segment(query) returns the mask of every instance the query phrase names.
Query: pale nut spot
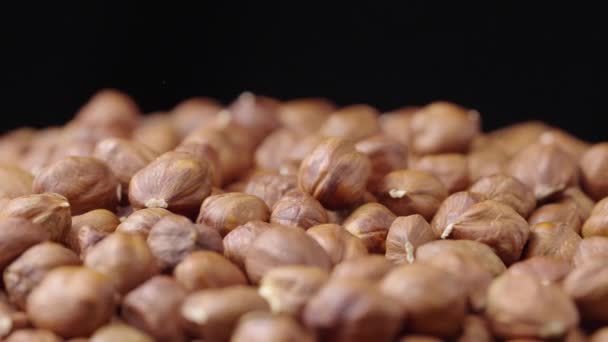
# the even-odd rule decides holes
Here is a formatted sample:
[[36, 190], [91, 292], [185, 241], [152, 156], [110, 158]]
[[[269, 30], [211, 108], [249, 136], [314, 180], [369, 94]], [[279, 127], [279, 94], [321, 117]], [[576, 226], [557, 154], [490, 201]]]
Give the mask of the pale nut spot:
[[414, 252], [414, 246], [408, 241], [405, 242], [405, 243], [406, 261], [411, 264], [412, 263], [415, 261]]
[[391, 198], [403, 198], [408, 193], [407, 190], [394, 189], [390, 189], [388, 193]]
[[551, 285], [551, 281], [550, 281], [546, 279], [544, 280], [542, 280], [541, 283], [543, 286], [547, 286]]
[[468, 111], [467, 114], [470, 120], [475, 121], [480, 119], [480, 115], [479, 111], [472, 109]]
[[70, 206], [69, 202], [67, 201], [62, 201], [58, 206], [61, 208], [69, 208]]
[[288, 175], [290, 171], [288, 167], [283, 165], [279, 169], [279, 174], [282, 175]]
[[0, 337], [4, 337], [8, 335], [11, 331], [13, 327], [13, 323], [11, 318], [7, 315], [2, 315], [0, 318]]
[[209, 318], [207, 312], [199, 306], [191, 305], [185, 305], [182, 309], [182, 316], [194, 323], [202, 325], [207, 322]]
[[558, 321], [550, 321], [545, 324], [539, 331], [539, 336], [542, 338], [550, 338], [562, 336], [566, 331], [566, 327], [565, 326], [562, 322]]
[[551, 132], [543, 132], [539, 138], [540, 143], [545, 144], [551, 144], [555, 142], [555, 138], [553, 133]]
[[555, 187], [543, 185], [538, 185], [536, 189], [535, 190], [535, 194], [536, 198], [542, 199], [547, 197], [551, 195], [562, 188], [566, 188], [565, 187]]
[[229, 125], [232, 120], [231, 113], [229, 110], [224, 109], [219, 112], [216, 117], [216, 120], [218, 127], [223, 128]]
[[265, 285], [261, 285], [258, 290], [258, 294], [265, 299], [268, 303], [271, 309], [272, 314], [273, 313], [279, 313], [282, 311], [282, 307], [281, 302], [278, 297], [279, 296], [275, 296], [271, 286]]
[[168, 203], [163, 199], [152, 198], [147, 201], [146, 200], [145, 206], [148, 208], [166, 208], [168, 207]]
[[441, 235], [440, 237], [441, 239], [445, 239], [449, 237], [449, 236], [452, 232], [454, 227], [454, 223], [450, 223], [444, 230]]

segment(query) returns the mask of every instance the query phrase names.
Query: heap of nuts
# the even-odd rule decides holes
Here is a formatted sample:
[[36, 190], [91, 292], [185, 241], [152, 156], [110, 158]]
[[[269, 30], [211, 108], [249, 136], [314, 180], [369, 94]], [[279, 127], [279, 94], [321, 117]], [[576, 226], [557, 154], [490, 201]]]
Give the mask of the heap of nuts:
[[66, 126], [41, 129], [22, 128], [0, 136], [0, 341], [21, 341], [170, 341], [245, 342], [290, 341], [322, 342], [395, 341], [608, 341], [608, 142], [592, 145], [542, 122], [524, 122], [483, 134], [479, 113], [448, 102], [435, 102], [422, 107], [407, 107], [382, 115], [368, 104], [338, 108], [328, 100], [312, 98], [284, 102], [244, 92], [228, 107], [208, 98], [187, 99], [168, 112], [143, 115], [132, 99], [117, 90], [104, 90], [95, 95]]

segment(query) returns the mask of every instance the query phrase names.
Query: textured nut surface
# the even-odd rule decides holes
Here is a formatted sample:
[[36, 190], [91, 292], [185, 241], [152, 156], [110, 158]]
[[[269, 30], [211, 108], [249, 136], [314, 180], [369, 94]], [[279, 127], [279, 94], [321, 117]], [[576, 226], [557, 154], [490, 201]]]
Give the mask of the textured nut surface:
[[371, 172], [367, 186], [368, 190], [373, 191], [378, 187], [385, 175], [393, 171], [407, 168], [407, 148], [398, 141], [383, 135], [375, 135], [360, 141], [355, 146], [356, 150], [368, 156], [371, 163]]
[[196, 251], [187, 256], [175, 267], [174, 274], [175, 279], [189, 291], [195, 291], [210, 288], [220, 288], [235, 285], [247, 285], [247, 279], [242, 271], [235, 265], [222, 255], [215, 252], [207, 251]]
[[580, 241], [572, 259], [575, 267], [579, 266], [586, 263], [590, 263], [604, 260], [608, 260], [608, 238], [601, 236], [595, 236], [586, 238]]
[[30, 247], [36, 244], [50, 239], [50, 235], [48, 230], [39, 225], [35, 224], [28, 220], [17, 217], [8, 217], [4, 218], [0, 218], [0, 270], [2, 270], [22, 253]]
[[343, 223], [345, 229], [352, 234], [357, 237], [362, 241], [369, 252], [374, 253], [384, 253], [386, 237], [389, 229], [396, 217], [391, 211], [381, 204], [375, 203], [369, 203], [361, 206], [354, 211]]
[[480, 265], [494, 276], [501, 274], [506, 269], [505, 265], [492, 249], [488, 245], [476, 241], [466, 240], [437, 240], [425, 244], [419, 247], [416, 251], [416, 259], [419, 261], [424, 261], [428, 260], [436, 255], [443, 253], [454, 253], [471, 257], [472, 260], [478, 261]]
[[224, 255], [243, 270], [245, 267], [245, 256], [250, 246], [259, 235], [266, 230], [272, 228], [280, 228], [284, 226], [259, 221], [251, 221], [234, 229], [224, 237], [223, 242]]
[[200, 213], [196, 222], [204, 224], [219, 231], [222, 236], [224, 236], [237, 227], [251, 221], [268, 221], [270, 215], [270, 211], [267, 205], [259, 198], [255, 196], [243, 193], [236, 192], [232, 192], [208, 197], [202, 204], [200, 208]]
[[295, 176], [289, 175], [282, 175], [266, 172], [257, 172], [248, 179], [245, 187], [244, 192], [257, 197], [263, 200], [269, 208], [272, 208], [277, 201], [281, 198], [289, 191], [297, 187], [297, 181]]
[[305, 229], [318, 225], [328, 223], [329, 219], [326, 211], [321, 204], [313, 197], [307, 193], [295, 189], [288, 192], [276, 202], [272, 208], [272, 212], [270, 218], [270, 222], [278, 224], [293, 226], [298, 226]]
[[530, 236], [524, 257], [529, 258], [535, 256], [551, 256], [562, 259], [566, 261], [571, 261], [582, 238], [567, 225], [562, 223], [543, 222], [530, 227]]
[[522, 217], [527, 218], [534, 209], [536, 205], [536, 199], [531, 189], [515, 178], [505, 175], [499, 174], [481, 178], [470, 187], [470, 191], [485, 195], [487, 199], [493, 200], [510, 206], [519, 213]]
[[161, 208], [146, 208], [135, 211], [131, 214], [116, 227], [116, 231], [128, 233], [137, 233], [141, 234], [145, 237], [147, 237], [151, 228], [155, 224], [161, 219], [166, 216], [172, 215], [171, 211]]
[[416, 214], [404, 217], [397, 217], [390, 226], [386, 240], [386, 251], [385, 255], [388, 260], [397, 263], [401, 263], [405, 262], [410, 263], [414, 262], [416, 249], [420, 246], [431, 241], [436, 240], [436, 236], [427, 221], [420, 215]]
[[563, 224], [569, 227], [573, 231], [579, 234], [582, 228], [582, 222], [580, 217], [577, 212], [575, 205], [571, 203], [551, 203], [538, 207], [529, 217], [528, 221], [530, 225], [534, 225], [547, 222], [558, 224]]
[[535, 276], [544, 284], [551, 283], [560, 283], [569, 273], [573, 269], [571, 263], [563, 259], [552, 256], [535, 256], [524, 260], [520, 261], [510, 266], [508, 270], [509, 273], [524, 274]]
[[386, 259], [384, 256], [378, 255], [368, 255], [353, 259], [347, 260], [335, 266], [331, 274], [331, 279], [340, 279], [356, 281], [364, 281], [374, 283], [378, 282], [395, 267], [395, 264]]
[[89, 342], [112, 342], [117, 341], [140, 342], [153, 342], [153, 339], [148, 335], [144, 333], [125, 324], [113, 323], [100, 328], [90, 337]]
[[587, 220], [591, 214], [595, 205], [595, 202], [583, 192], [580, 188], [576, 187], [569, 187], [557, 196], [556, 196], [555, 200], [559, 203], [568, 203], [576, 206], [576, 210], [580, 217], [582, 221]]
[[464, 213], [472, 206], [487, 199], [485, 195], [469, 191], [463, 191], [452, 194], [443, 201], [433, 218], [431, 222], [431, 226], [436, 237], [439, 238], [450, 224], [452, 224]]
[[347, 260], [359, 257], [368, 254], [368, 251], [363, 241], [350, 233], [340, 225], [332, 224], [325, 224], [313, 227], [307, 230], [307, 234], [311, 236], [328, 254], [333, 264], [335, 265]]
[[168, 215], [157, 222], [151, 229], [147, 239], [147, 243], [153, 256], [156, 258], [157, 264], [161, 270], [168, 270], [174, 267], [188, 255], [192, 252], [202, 248], [198, 244], [198, 238], [197, 225], [193, 224], [188, 218], [177, 215]]
[[378, 119], [379, 114], [377, 110], [367, 105], [350, 105], [330, 114], [318, 131], [323, 135], [329, 137], [334, 137], [345, 138], [357, 141], [375, 134], [380, 131]]
[[94, 157], [104, 162], [118, 179], [122, 186], [122, 190], [126, 193], [131, 179], [135, 173], [144, 167], [157, 157], [158, 153], [144, 145], [140, 143], [119, 138], [108, 138], [101, 141], [97, 144], [93, 153]]
[[565, 291], [577, 304], [583, 319], [601, 322], [608, 322], [608, 314], [605, 309], [608, 304], [608, 265], [604, 262], [593, 262], [580, 265], [572, 270], [564, 280], [563, 287]]
[[221, 165], [218, 152], [215, 148], [208, 144], [194, 142], [186, 143], [177, 146], [173, 151], [180, 152], [184, 152], [190, 154], [193, 158], [198, 159], [209, 164], [210, 172], [213, 185], [218, 187], [222, 185]]
[[266, 312], [251, 312], [242, 316], [239, 321], [236, 329], [231, 337], [231, 341], [236, 342], [256, 342], [279, 341], [290, 341], [315, 342], [314, 335], [307, 329], [301, 326], [296, 319], [285, 315], [276, 315]]
[[445, 186], [449, 194], [450, 193], [465, 190], [470, 184], [469, 178], [468, 161], [466, 156], [461, 154], [440, 154], [425, 156], [417, 160], [413, 167], [416, 170], [428, 172], [432, 174], [440, 180]]

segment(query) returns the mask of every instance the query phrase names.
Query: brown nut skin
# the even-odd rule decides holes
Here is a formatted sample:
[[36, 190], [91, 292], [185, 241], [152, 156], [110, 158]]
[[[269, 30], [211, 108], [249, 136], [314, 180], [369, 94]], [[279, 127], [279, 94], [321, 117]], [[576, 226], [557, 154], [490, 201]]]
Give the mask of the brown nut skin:
[[185, 217], [177, 215], [169, 215], [158, 221], [151, 229], [147, 239], [147, 243], [153, 256], [155, 257], [158, 267], [162, 270], [168, 270], [172, 269], [187, 256], [194, 251], [203, 248], [199, 244], [198, 227]]
[[29, 327], [30, 323], [26, 313], [21, 311], [18, 311], [7, 302], [5, 297], [0, 300], [0, 338], [4, 338], [9, 335], [13, 332]]
[[6, 198], [11, 199], [17, 197], [31, 194], [32, 190], [33, 176], [28, 172], [15, 165], [3, 163], [0, 163], [0, 179], [4, 179], [0, 188], [0, 198]]
[[575, 267], [579, 267], [579, 266], [587, 263], [591, 263], [604, 260], [608, 260], [608, 238], [601, 236], [594, 236], [583, 239], [579, 244], [577, 248], [572, 259], [573, 263]]
[[317, 133], [320, 128], [327, 118], [329, 114], [336, 110], [336, 105], [326, 99], [318, 98], [299, 98], [282, 103], [279, 109], [279, 119], [283, 126], [300, 135], [304, 136]]
[[395, 267], [395, 264], [386, 259], [384, 256], [378, 255], [367, 255], [358, 258], [347, 260], [335, 266], [331, 274], [331, 279], [333, 280], [337, 279], [369, 282], [374, 284], [378, 282]]
[[49, 271], [59, 266], [80, 265], [81, 262], [78, 256], [70, 250], [56, 243], [50, 242], [43, 242], [32, 247], [27, 250], [7, 267], [3, 272], [4, 287], [11, 303], [20, 309], [24, 309], [26, 305], [26, 299], [32, 290], [39, 284]]
[[71, 221], [71, 216], [70, 205], [65, 197], [54, 193], [45, 193], [41, 194], [28, 195], [15, 198], [7, 202], [0, 211], [0, 217], [19, 217], [27, 219], [36, 224], [38, 224], [49, 231], [51, 240], [56, 241], [62, 241], [70, 227]]
[[493, 145], [503, 150], [511, 157], [530, 145], [538, 141], [540, 136], [545, 132], [549, 131], [551, 127], [540, 121], [527, 121], [514, 124], [492, 131], [485, 136], [489, 138], [482, 142], [485, 145]]
[[486, 319], [481, 316], [475, 315], [467, 315], [465, 319], [464, 324], [462, 329], [462, 333], [457, 340], [457, 342], [490, 342], [494, 341], [490, 328]]
[[330, 114], [319, 130], [320, 134], [324, 136], [344, 138], [356, 141], [360, 140], [380, 132], [378, 118], [379, 114], [377, 110], [367, 105], [358, 104], [360, 105], [351, 105], [340, 109]]
[[118, 180], [104, 163], [94, 158], [86, 157], [66, 157], [40, 170], [33, 182], [32, 188], [35, 193], [52, 192], [62, 195], [70, 202], [72, 215], [79, 215], [91, 210], [101, 208], [113, 211], [118, 206], [120, 190]]
[[296, 226], [307, 229], [313, 226], [328, 223], [329, 219], [326, 211], [321, 204], [313, 197], [307, 193], [295, 189], [289, 191], [274, 204], [270, 218], [270, 222], [273, 223], [291, 226]]
[[327, 271], [314, 266], [293, 265], [274, 268], [265, 274], [261, 281], [258, 289], [258, 293], [265, 298], [269, 305], [272, 312], [276, 314], [286, 314], [298, 318], [306, 304], [310, 299], [329, 278], [329, 275]]
[[134, 209], [151, 208], [164, 208], [172, 212], [190, 217], [197, 215], [201, 202], [210, 194], [212, 178], [210, 164], [194, 158], [190, 154], [183, 152], [169, 152], [162, 155], [139, 171], [132, 177], [129, 188], [129, 200]]
[[247, 279], [244, 273], [238, 267], [223, 256], [215, 252], [207, 251], [197, 251], [190, 254], [179, 263], [175, 268], [173, 273], [176, 280], [190, 292], [210, 288], [221, 288], [236, 285], [247, 285]]
[[40, 329], [28, 329], [18, 330], [14, 332], [2, 341], [7, 342], [61, 342], [64, 340], [52, 332], [48, 330]]
[[72, 217], [72, 226], [68, 231], [64, 239], [64, 243], [72, 250], [83, 257], [90, 248], [110, 234], [115, 231], [120, 222], [117, 216], [113, 213], [105, 209], [96, 209], [83, 214]]
[[581, 229], [581, 235], [585, 238], [596, 236], [608, 237], [608, 210], [605, 209], [599, 210], [594, 209], [592, 213], [588, 219], [584, 223]]
[[455, 336], [460, 330], [466, 314], [466, 289], [455, 276], [431, 265], [419, 263], [399, 266], [386, 275], [379, 285], [382, 292], [391, 297], [401, 311], [408, 314], [405, 324], [408, 330], [415, 333], [428, 334], [445, 337]]
[[443, 342], [444, 340], [440, 338], [432, 336], [422, 335], [409, 335], [399, 339], [398, 342]]
[[89, 338], [88, 342], [113, 342], [117, 341], [134, 342], [153, 342], [154, 340], [148, 335], [143, 332], [136, 329], [128, 325], [119, 323], [113, 323], [100, 328]]
[[385, 241], [390, 226], [397, 217], [391, 211], [381, 204], [375, 203], [369, 203], [359, 207], [344, 221], [343, 225], [346, 230], [361, 240], [370, 253], [385, 253]]
[[498, 174], [503, 174], [509, 159], [509, 157], [505, 151], [499, 148], [488, 146], [484, 146], [484, 148], [473, 151], [467, 155], [469, 175], [470, 182], [476, 182], [482, 178]]
[[594, 332], [590, 337], [588, 341], [589, 342], [604, 342], [608, 340], [608, 327], [604, 327]]
[[485, 195], [469, 191], [463, 191], [452, 194], [443, 201], [430, 223], [433, 231], [438, 239], [446, 228], [457, 220], [459, 216], [466, 212], [470, 207], [487, 199]]
[[260, 234], [268, 229], [275, 228], [283, 228], [285, 227], [277, 224], [272, 224], [260, 221], [251, 221], [234, 229], [223, 238], [223, 243], [224, 255], [231, 261], [242, 269], [245, 269], [245, 256], [250, 246], [253, 242]]
[[280, 126], [280, 122], [278, 116], [278, 111], [281, 104], [276, 100], [268, 97], [255, 95], [250, 92], [243, 92], [228, 108], [228, 114], [231, 121], [237, 125], [245, 128], [247, 132], [255, 142], [260, 142], [267, 135]]
[[187, 294], [186, 290], [172, 278], [168, 276], [159, 275], [150, 279], [126, 295], [122, 304], [122, 316], [127, 323], [132, 326], [147, 333], [157, 341], [174, 341], [178, 342], [186, 340], [179, 316], [180, 307]]
[[380, 203], [384, 205], [394, 213], [399, 216], [406, 216], [414, 214], [420, 214], [427, 220], [431, 219], [439, 207], [441, 203], [448, 195], [446, 187], [434, 176], [427, 172], [411, 170], [398, 170], [390, 173], [385, 176], [380, 187], [375, 195]]
[[528, 220], [529, 224], [533, 225], [545, 222], [561, 223], [566, 225], [573, 231], [579, 234], [581, 233], [582, 225], [581, 219], [577, 212], [574, 204], [570, 203], [551, 203], [538, 207], [530, 216]]
[[22, 253], [32, 246], [50, 239], [50, 234], [48, 230], [41, 226], [33, 223], [25, 219], [17, 217], [9, 217], [5, 218], [0, 218], [0, 270], [2, 270], [14, 260]]
[[251, 312], [242, 316], [230, 340], [233, 342], [256, 342], [279, 341], [293, 341], [312, 342], [316, 341], [314, 335], [307, 329], [301, 326], [296, 319], [286, 315], [276, 315], [266, 312]]
[[411, 140], [410, 136], [411, 132], [410, 125], [411, 127], [411, 119], [413, 115], [420, 107], [407, 106], [382, 114], [379, 118], [380, 127], [383, 134], [387, 135], [389, 137], [398, 141], [404, 146], [408, 146]]
[[272, 208], [276, 202], [288, 192], [297, 187], [297, 181], [295, 176], [281, 175], [264, 172], [257, 172], [250, 177], [247, 182], [243, 192], [257, 197], [263, 200], [269, 208]]
[[203, 97], [194, 97], [182, 101], [173, 108], [170, 113], [173, 125], [182, 139], [197, 128], [203, 126], [211, 124], [216, 119], [217, 115], [222, 109], [222, 105], [214, 99]]
[[153, 113], [147, 114], [140, 124], [133, 132], [132, 140], [145, 145], [158, 153], [162, 153], [167, 152], [175, 148], [179, 144], [180, 140], [179, 134], [173, 125], [169, 116], [163, 112], [157, 112]]
[[115, 285], [117, 292], [123, 295], [155, 275], [159, 272], [154, 256], [148, 247], [144, 238], [135, 234], [117, 232], [111, 234], [91, 248], [87, 253], [84, 261], [84, 265], [107, 276]]
[[319, 340], [324, 341], [334, 341], [338, 342], [349, 341], [355, 342], [362, 341], [392, 341], [396, 336], [402, 323], [403, 315], [400, 309], [389, 297], [384, 295], [372, 285], [365, 282], [335, 280], [327, 283], [310, 300], [303, 311], [302, 320], [306, 326], [317, 333]]
[[594, 145], [582, 155], [580, 162], [581, 176], [581, 184], [587, 194], [595, 200], [600, 200], [605, 197], [608, 197], [608, 182], [605, 176], [608, 172], [608, 143], [600, 143], [595, 145]]
[[530, 232], [528, 223], [514, 210], [510, 207], [501, 203], [492, 200], [488, 200], [473, 205], [447, 226], [441, 235], [441, 238], [462, 239], [475, 240], [486, 244], [493, 248], [505, 264], [509, 265], [518, 260], [520, 257], [524, 248]]
[[571, 271], [564, 281], [563, 284], [564, 291], [576, 302], [583, 319], [603, 323], [608, 322], [608, 314], [605, 309], [608, 304], [608, 265], [601, 261], [582, 264]]
[[536, 206], [536, 199], [531, 189], [515, 178], [506, 175], [498, 174], [481, 178], [470, 187], [469, 191], [485, 195], [487, 199], [493, 200], [510, 206], [523, 217], [526, 218], [529, 216]]
[[255, 196], [243, 193], [236, 192], [232, 192], [208, 197], [202, 204], [200, 208], [200, 212], [196, 221], [198, 223], [206, 225], [217, 230], [223, 237], [237, 227], [251, 221], [268, 221], [270, 215], [270, 211], [267, 205], [259, 198]]
[[222, 185], [222, 180], [221, 167], [220, 162], [219, 155], [215, 148], [208, 144], [193, 142], [181, 144], [174, 149], [174, 151], [188, 153], [196, 159], [198, 159], [209, 164], [212, 181], [213, 185], [218, 187]]
[[562, 280], [566, 277], [573, 268], [570, 262], [553, 256], [536, 256], [517, 262], [510, 266], [507, 272], [511, 273], [532, 275], [536, 277], [544, 284], [553, 283], [560, 284]]
[[467, 240], [437, 240], [425, 244], [419, 247], [416, 251], [416, 260], [421, 261], [426, 261], [441, 253], [455, 253], [460, 255], [469, 256], [472, 260], [476, 260], [481, 266], [494, 276], [496, 276], [504, 272], [506, 269], [505, 265], [502, 261], [488, 245], [477, 241]]
[[128, 233], [137, 233], [147, 237], [151, 228], [160, 220], [165, 217], [174, 214], [167, 210], [162, 208], [146, 208], [144, 209], [136, 210], [116, 227], [116, 231]]
[[420, 215], [416, 214], [403, 217], [397, 217], [390, 226], [386, 239], [386, 251], [385, 255], [387, 259], [395, 263], [413, 263], [415, 259], [415, 252], [418, 247], [430, 241], [436, 240], [436, 236], [427, 221]]
[[239, 285], [220, 289], [212, 289], [202, 290], [189, 295], [184, 301], [181, 307], [181, 316], [186, 324], [189, 333], [194, 336], [211, 342], [220, 341], [229, 341], [231, 335], [236, 327], [241, 316], [249, 312], [256, 311], [269, 311], [268, 303], [259, 295], [254, 287], [243, 286]]
[[411, 137], [410, 145], [414, 153], [421, 155], [427, 154], [450, 153], [462, 153], [467, 152], [474, 137], [480, 133], [480, 122], [479, 113], [475, 111], [466, 109], [455, 104], [444, 102], [433, 102], [415, 112], [411, 120]]
[[563, 130], [556, 128], [551, 128], [551, 129], [541, 134], [538, 139], [539, 142], [545, 144], [552, 144], [557, 146], [570, 155], [574, 160], [579, 161], [586, 152], [590, 149], [591, 145], [585, 141], [579, 139]]
[[355, 146], [356, 150], [368, 156], [370, 160], [372, 169], [367, 186], [368, 190], [375, 191], [385, 175], [393, 171], [407, 168], [408, 155], [406, 147], [398, 141], [383, 135], [375, 135], [358, 142]]
[[558, 286], [550, 284], [544, 286], [538, 278], [531, 275], [521, 274], [515, 274], [507, 272], [494, 280], [488, 291], [488, 302], [486, 314], [495, 335], [504, 338], [557, 338], [563, 336], [569, 330], [577, 326], [579, 322], [579, 315], [573, 301]]
[[62, 266], [52, 270], [45, 276], [40, 284], [32, 290], [27, 299], [27, 314], [35, 327], [50, 330], [65, 338], [87, 336], [111, 319], [114, 309], [114, 286], [110, 279], [100, 273], [85, 267], [77, 266]]
[[529, 258], [535, 256], [551, 256], [562, 259], [566, 261], [571, 261], [579, 244], [582, 240], [580, 236], [567, 225], [563, 223], [543, 222], [531, 226], [529, 240], [524, 254], [524, 258]]
[[71, 222], [72, 228], [80, 228], [84, 226], [90, 226], [96, 230], [107, 233], [111, 233], [115, 231], [118, 226], [122, 223], [117, 216], [109, 210], [103, 209], [96, 209], [85, 213], [81, 215], [74, 216], [71, 218]]
[[359, 201], [364, 195], [367, 181], [371, 171], [371, 164], [369, 158], [356, 150], [350, 142], [340, 138], [327, 138], [318, 144], [314, 149], [302, 162], [298, 174], [298, 185], [301, 190], [310, 194], [322, 203], [324, 207], [331, 210], [345, 208]]
[[245, 255], [245, 266], [249, 279], [252, 283], [257, 284], [266, 273], [272, 269], [280, 266], [295, 265], [307, 265], [320, 267], [325, 270], [329, 270], [332, 266], [330, 257], [320, 245], [302, 229], [294, 227], [287, 227], [283, 229], [269, 229], [261, 233], [253, 242], [249, 247]]
[[289, 129], [284, 128], [275, 131], [271, 134], [267, 136], [257, 148], [255, 152], [254, 158], [257, 168], [265, 170], [278, 172], [285, 161], [288, 160], [288, 156], [293, 148], [298, 142], [300, 138], [297, 133]]
[[424, 156], [417, 160], [412, 167], [412, 169], [431, 173], [443, 183], [450, 194], [458, 191], [462, 191], [468, 188], [470, 182], [467, 157], [465, 155], [452, 153], [453, 154], [446, 154], [430, 155]]
[[307, 234], [313, 238], [327, 253], [331, 259], [333, 266], [344, 261], [366, 255], [368, 254], [368, 249], [362, 240], [347, 231], [346, 229], [339, 225], [335, 224], [323, 224], [311, 228], [307, 230]]
[[103, 89], [94, 94], [85, 105], [81, 107], [74, 120], [77, 124], [89, 129], [92, 131], [97, 130], [107, 130], [116, 131], [120, 136], [129, 137], [133, 129], [137, 126], [141, 114], [137, 105], [128, 95], [115, 89]]
[[580, 188], [576, 187], [569, 187], [553, 199], [550, 199], [558, 202], [556, 203], [566, 203], [574, 205], [576, 207], [576, 211], [583, 222], [589, 218], [591, 214], [595, 205], [595, 202], [583, 192]]

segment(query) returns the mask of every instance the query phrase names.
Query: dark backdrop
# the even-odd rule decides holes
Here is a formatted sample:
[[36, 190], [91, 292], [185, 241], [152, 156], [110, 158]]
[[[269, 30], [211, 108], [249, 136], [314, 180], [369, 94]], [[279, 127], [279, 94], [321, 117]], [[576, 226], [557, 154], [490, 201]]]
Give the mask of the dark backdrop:
[[286, 1], [278, 5], [266, 5], [253, 1], [243, 4], [208, 2], [196, 7], [166, 4], [82, 1], [68, 5], [24, 3], [4, 11], [2, 54], [10, 60], [2, 63], [1, 78], [2, 130], [24, 125], [43, 126], [65, 122], [95, 90], [105, 87], [116, 87], [131, 94], [146, 112], [167, 109], [183, 98], [198, 95], [213, 96], [227, 103], [244, 89], [284, 99], [303, 96], [325, 96], [342, 105], [364, 101], [386, 111], [407, 104], [423, 104], [435, 99], [452, 100], [482, 111], [486, 130], [523, 119], [543, 119], [591, 140], [608, 139], [608, 130], [597, 122], [605, 115], [606, 79], [605, 57], [601, 52], [606, 44], [601, 9], [580, 6], [515, 4], [455, 5], [446, 6], [430, 2], [370, 2], [366, 5], [311, 4]]

